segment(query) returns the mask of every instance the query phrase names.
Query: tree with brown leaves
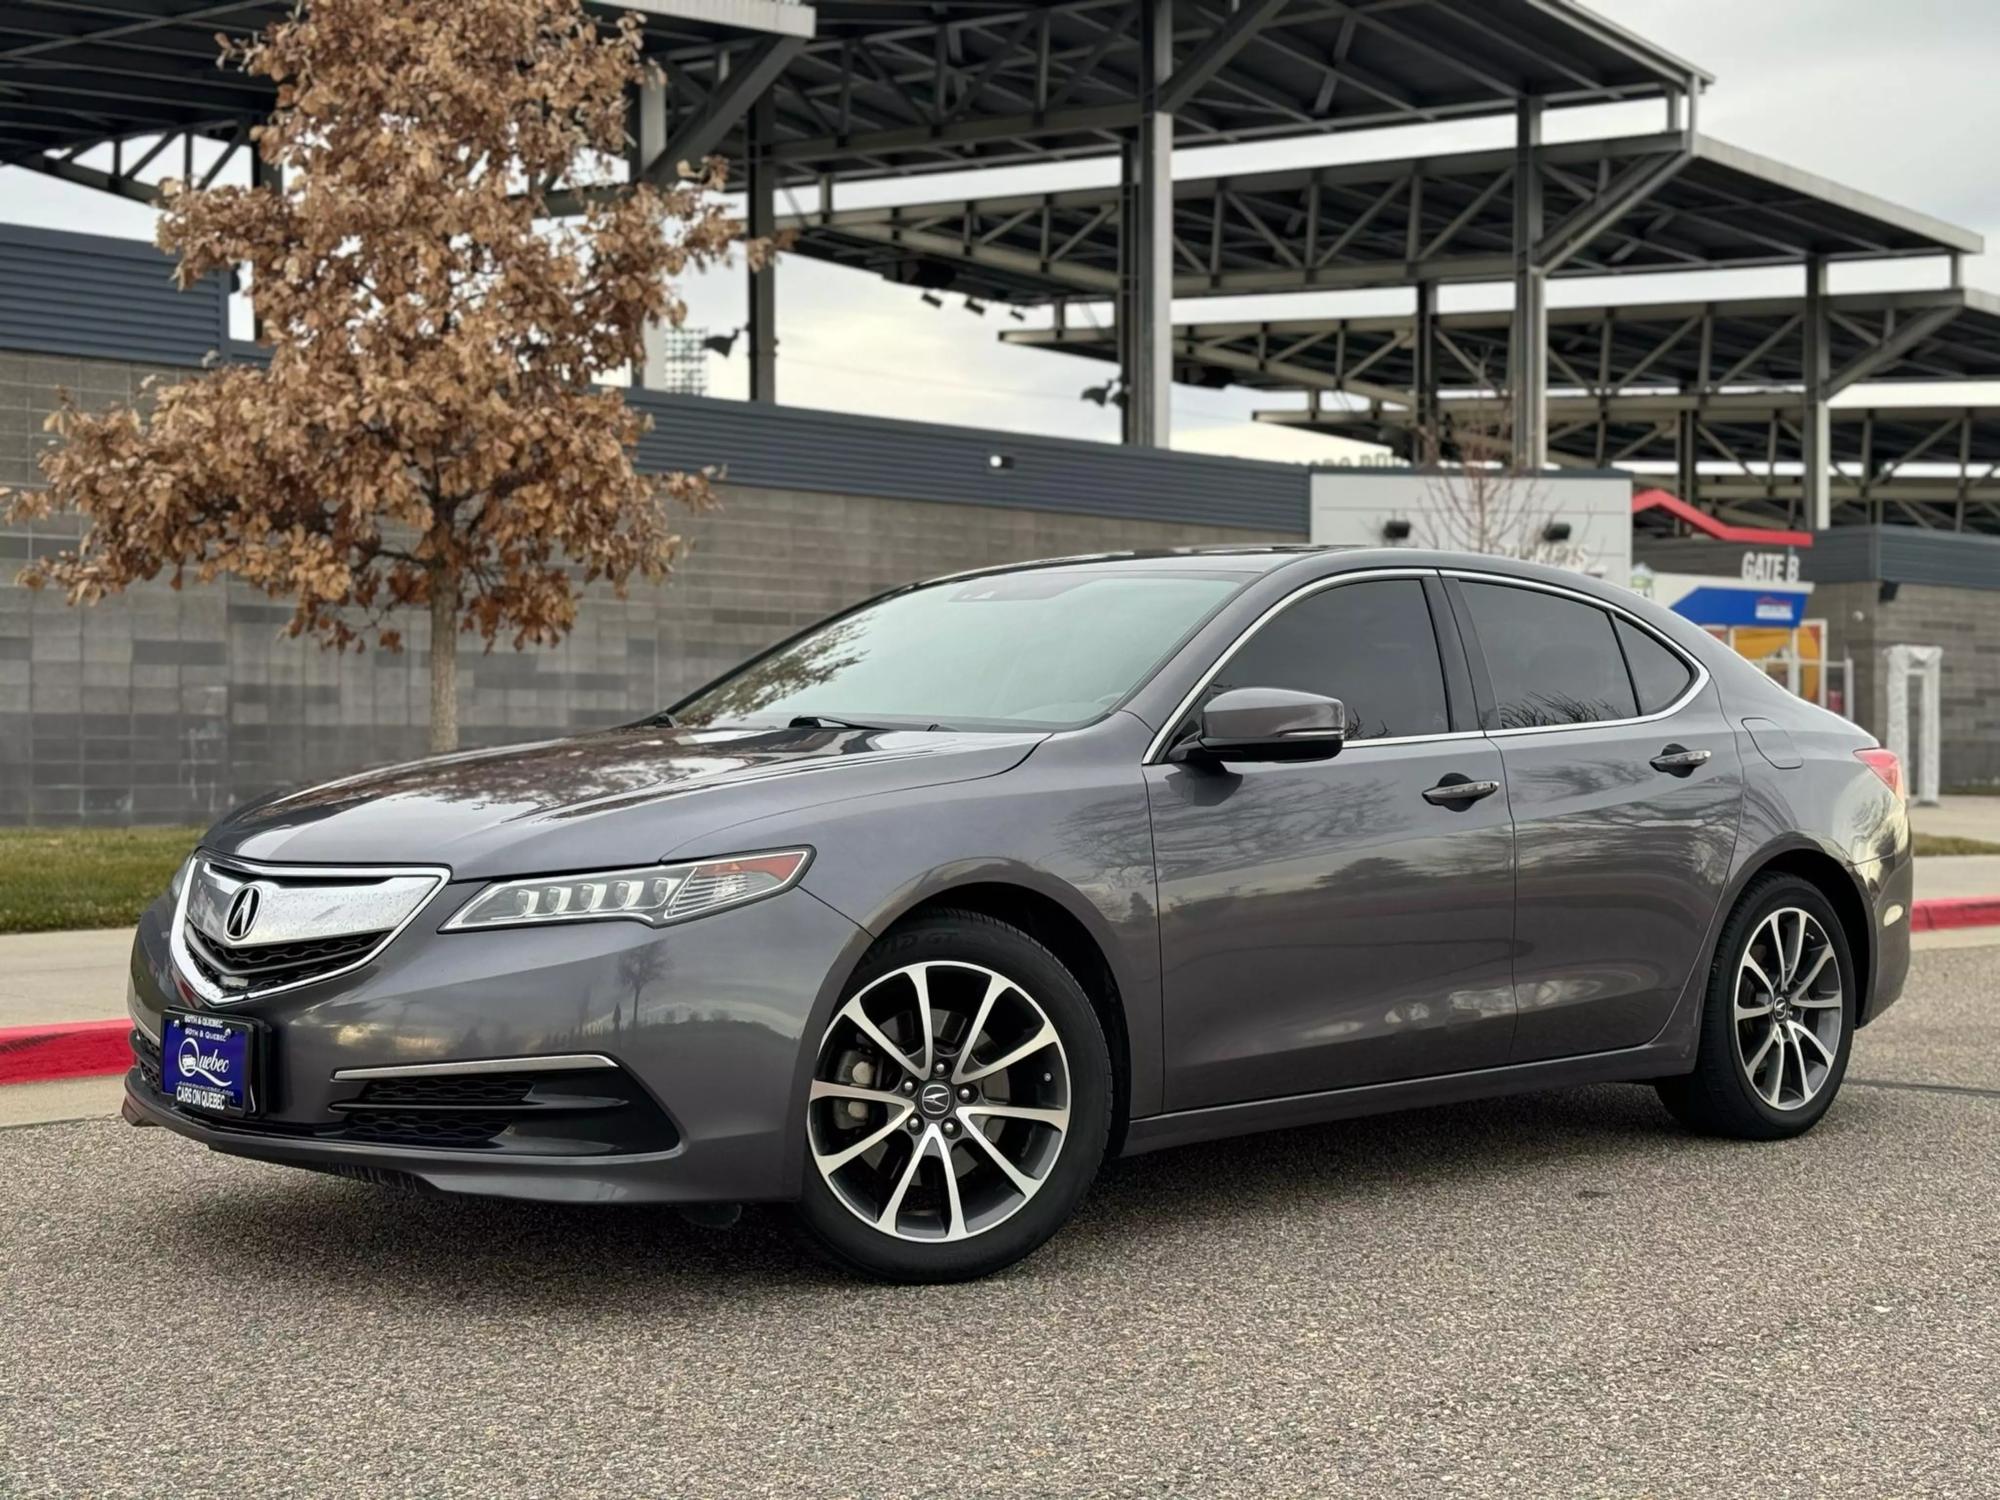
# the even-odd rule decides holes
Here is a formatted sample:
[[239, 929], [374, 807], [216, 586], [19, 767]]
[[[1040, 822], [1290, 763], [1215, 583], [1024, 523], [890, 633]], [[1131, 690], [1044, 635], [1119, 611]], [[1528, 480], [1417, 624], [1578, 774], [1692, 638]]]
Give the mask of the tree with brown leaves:
[[[151, 393], [152, 406], [84, 413], [66, 398], [48, 424], [60, 440], [41, 460], [47, 488], [14, 498], [17, 517], [77, 509], [89, 522], [78, 548], [30, 567], [23, 581], [64, 587], [73, 603], [90, 603], [144, 579], [235, 576], [296, 607], [288, 629], [335, 648], [400, 645], [399, 610], [429, 609], [432, 749], [457, 747], [457, 635], [553, 644], [573, 626], [581, 587], [664, 579], [681, 549], [668, 503], [707, 504], [708, 475], [640, 476], [633, 462], [643, 420], [595, 377], [639, 360], [646, 322], [685, 317], [670, 278], [725, 258], [742, 229], [715, 201], [724, 166], [711, 159], [670, 188], [595, 193], [586, 217], [565, 226], [539, 225], [551, 185], [604, 186], [605, 162], [626, 152], [626, 90], [643, 76], [638, 16], [603, 31], [570, 0], [319, 0], [249, 43], [225, 44], [224, 63], [276, 82], [277, 109], [253, 137], [266, 171], [259, 185], [192, 191], [167, 183], [158, 242], [179, 255], [181, 284], [247, 261], [252, 305], [272, 355], [267, 368], [235, 363]], [[745, 243], [753, 268], [771, 247]]]

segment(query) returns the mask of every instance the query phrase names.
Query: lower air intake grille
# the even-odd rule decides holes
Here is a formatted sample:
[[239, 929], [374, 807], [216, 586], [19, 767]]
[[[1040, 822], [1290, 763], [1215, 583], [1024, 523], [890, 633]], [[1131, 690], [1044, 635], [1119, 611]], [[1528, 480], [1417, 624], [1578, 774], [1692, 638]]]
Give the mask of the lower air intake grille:
[[665, 1151], [678, 1144], [678, 1131], [660, 1106], [621, 1068], [607, 1067], [512, 1073], [446, 1073], [374, 1079], [364, 1082], [355, 1096], [332, 1104], [342, 1123], [323, 1137], [360, 1143], [430, 1149], [572, 1155]]
[[401, 1105], [506, 1106], [523, 1104], [539, 1075], [525, 1074], [477, 1074], [420, 1076], [379, 1080], [366, 1084], [358, 1103], [368, 1107]]
[[162, 1090], [162, 1055], [160, 1045], [136, 1027], [130, 1032], [129, 1041], [142, 1078], [149, 1089], [157, 1093]]
[[391, 1109], [354, 1111], [348, 1114], [341, 1138], [359, 1143], [398, 1144], [429, 1148], [478, 1148], [491, 1146], [497, 1137], [515, 1122], [512, 1116], [464, 1112], [425, 1112]]

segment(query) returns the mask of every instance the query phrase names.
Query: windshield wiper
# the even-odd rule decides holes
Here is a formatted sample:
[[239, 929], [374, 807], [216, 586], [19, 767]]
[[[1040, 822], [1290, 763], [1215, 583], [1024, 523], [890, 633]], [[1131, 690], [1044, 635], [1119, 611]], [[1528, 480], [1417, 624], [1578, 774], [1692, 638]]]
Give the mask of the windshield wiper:
[[791, 717], [786, 727], [797, 729], [809, 729], [813, 728], [881, 731], [892, 727], [881, 725], [864, 723], [821, 714], [802, 714]]
[[671, 711], [662, 710], [636, 721], [639, 727], [662, 727], [666, 728], [679, 727]]

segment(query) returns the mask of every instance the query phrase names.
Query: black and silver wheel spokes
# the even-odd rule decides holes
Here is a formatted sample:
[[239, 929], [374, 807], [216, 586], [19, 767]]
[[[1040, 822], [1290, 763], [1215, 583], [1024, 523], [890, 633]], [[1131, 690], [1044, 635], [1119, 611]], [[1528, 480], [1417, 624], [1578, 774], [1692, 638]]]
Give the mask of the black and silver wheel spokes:
[[1753, 931], [1738, 965], [1732, 1012], [1738, 1060], [1753, 1090], [1772, 1108], [1789, 1111], [1802, 1108], [1818, 1096], [1832, 1074], [1842, 1038], [1844, 1015], [1840, 968], [1827, 932], [1812, 914], [1793, 906], [1771, 912]]
[[888, 1235], [919, 1241], [958, 1241], [985, 1232], [1018, 1212], [1046, 1181], [1064, 1144], [1069, 1123], [1070, 1077], [1062, 1041], [1039, 1003], [1014, 981], [978, 964], [948, 960], [911, 964], [878, 978], [844, 1003], [822, 1038], [808, 1102], [807, 1131], [813, 1162], [837, 1198], [855, 1215]]

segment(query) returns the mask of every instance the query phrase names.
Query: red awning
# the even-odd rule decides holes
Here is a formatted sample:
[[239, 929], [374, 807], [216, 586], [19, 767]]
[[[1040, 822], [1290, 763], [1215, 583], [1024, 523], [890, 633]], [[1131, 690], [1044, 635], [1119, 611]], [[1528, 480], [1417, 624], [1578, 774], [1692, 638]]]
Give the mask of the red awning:
[[1655, 508], [1662, 509], [1706, 534], [1719, 540], [1733, 543], [1808, 548], [1814, 544], [1811, 532], [1737, 526], [1722, 521], [1662, 489], [1655, 488], [1636, 493], [1631, 504], [1634, 516]]

